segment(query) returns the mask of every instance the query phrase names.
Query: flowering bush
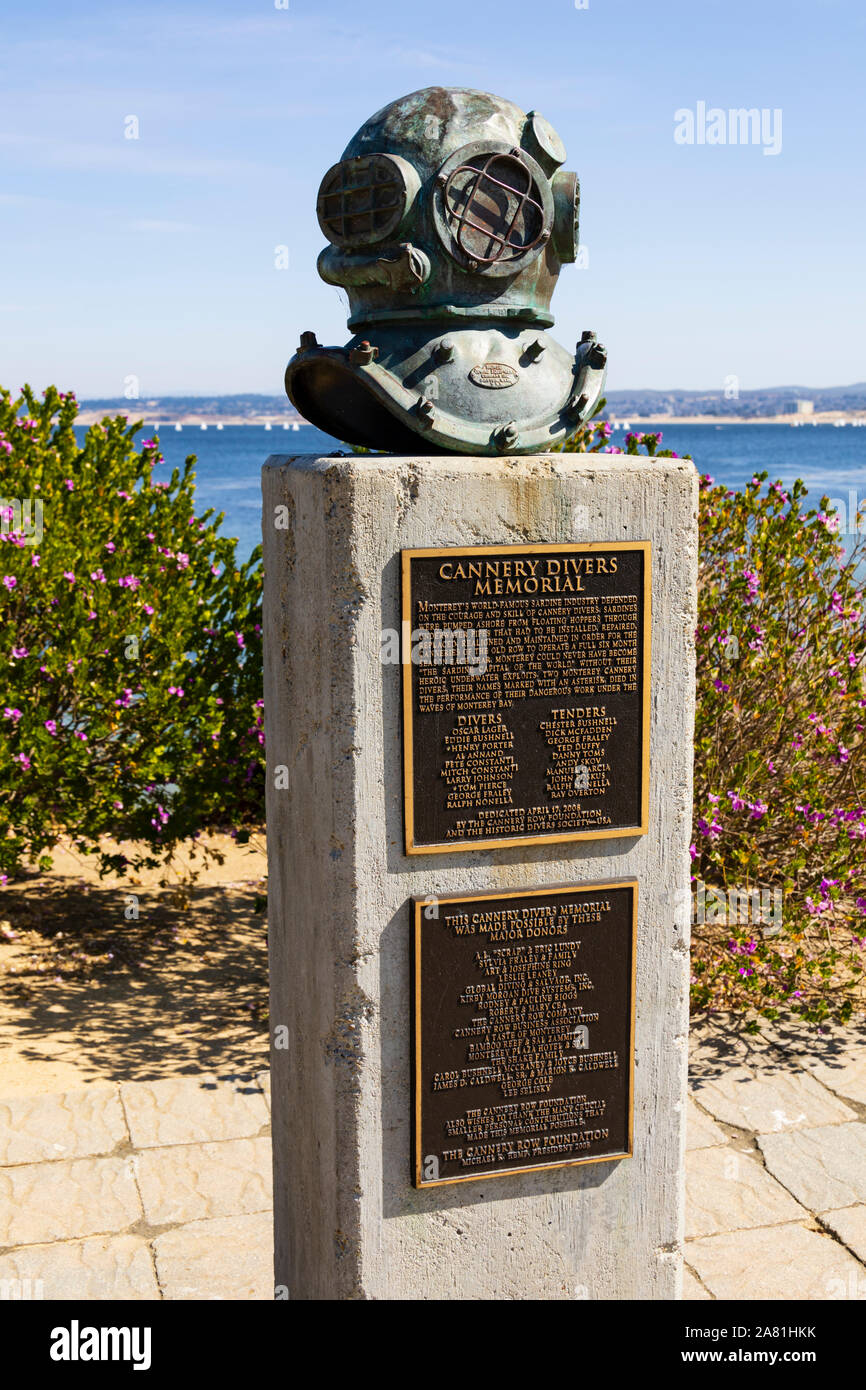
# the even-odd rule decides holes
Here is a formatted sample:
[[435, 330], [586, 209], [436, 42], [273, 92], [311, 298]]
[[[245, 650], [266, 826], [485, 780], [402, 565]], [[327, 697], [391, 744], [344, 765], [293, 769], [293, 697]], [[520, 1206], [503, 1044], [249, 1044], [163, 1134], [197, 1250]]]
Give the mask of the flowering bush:
[[866, 795], [861, 781], [866, 727], [863, 541], [845, 555], [826, 496], [819, 507], [806, 508], [806, 487], [799, 481], [788, 491], [761, 473], [741, 492], [732, 492], [702, 477], [698, 649], [699, 699], [695, 752], [694, 874], [699, 882], [721, 886], [730, 902], [731, 889], [765, 891], [765, 910], [735, 923], [719, 907], [694, 927], [693, 992], [697, 1006], [751, 1006], [771, 1018], [782, 1005], [817, 1022], [831, 1014], [847, 1019], [862, 979], [866, 930]]
[[[799, 481], [788, 491], [762, 473], [738, 493], [701, 478], [694, 827], [692, 848], [692, 995], [695, 1008], [748, 1009], [770, 1019], [785, 1011], [818, 1022], [832, 1015], [846, 1021], [862, 987], [866, 933], [866, 794], [861, 784], [866, 723], [866, 637], [863, 580], [866, 546], [860, 540], [846, 556], [827, 498], [807, 510], [805, 486]], [[626, 435], [625, 450], [610, 447], [610, 425], [591, 422], [565, 449], [677, 457], [660, 447], [661, 434]]]
[[168, 857], [177, 842], [211, 824], [238, 826], [261, 817], [263, 778], [259, 549], [245, 566], [236, 565], [234, 541], [217, 534], [222, 516], [195, 513], [193, 458], [162, 482], [151, 474], [163, 462], [155, 439], [134, 447], [137, 429], [118, 416], [91, 427], [80, 444], [73, 430], [78, 403], [50, 388], [40, 402], [26, 387], [19, 400], [0, 390], [0, 656], [5, 678], [0, 696], [0, 803], [5, 834], [0, 835], [0, 880], [19, 871], [25, 860], [48, 868], [51, 848], [65, 828], [82, 852], [100, 854], [102, 870], [123, 868], [124, 859], [100, 843], [103, 837], [141, 842], [140, 863], [155, 865]]

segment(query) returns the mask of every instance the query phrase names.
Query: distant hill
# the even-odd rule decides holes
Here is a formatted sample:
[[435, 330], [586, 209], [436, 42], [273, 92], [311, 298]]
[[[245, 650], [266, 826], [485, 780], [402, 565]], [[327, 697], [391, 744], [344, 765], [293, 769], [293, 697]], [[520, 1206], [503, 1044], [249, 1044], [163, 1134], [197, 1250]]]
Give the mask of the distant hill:
[[637, 389], [606, 392], [607, 413], [615, 416], [668, 414], [673, 416], [726, 415], [757, 418], [792, 413], [796, 410], [796, 400], [813, 400], [815, 411], [852, 411], [866, 409], [866, 382], [848, 386], [819, 388], [804, 386], [786, 386], [740, 391], [736, 399], [726, 399], [723, 391], [700, 391]]
[[122, 397], [82, 399], [79, 403], [81, 410], [89, 412], [122, 413], [130, 417], [170, 422], [190, 415], [217, 420], [226, 417], [255, 420], [268, 417], [290, 420], [299, 419], [298, 413], [285, 396], [239, 393], [240, 394], [205, 396], [179, 395], [141, 398], [132, 400]]
[[[757, 418], [794, 413], [797, 400], [813, 400], [815, 412], [866, 410], [866, 382], [851, 385], [827, 387], [785, 386], [740, 391], [736, 399], [727, 399], [722, 391], [635, 389], [607, 392], [607, 414], [617, 417], [662, 415], [681, 416], [732, 416]], [[174, 395], [129, 400], [123, 397], [95, 398], [80, 401], [81, 410], [93, 415], [122, 413], [133, 418], [169, 423], [191, 417], [215, 421], [230, 418], [239, 421], [259, 422], [266, 419], [285, 421], [301, 418], [285, 396], [241, 393], [214, 396]]]

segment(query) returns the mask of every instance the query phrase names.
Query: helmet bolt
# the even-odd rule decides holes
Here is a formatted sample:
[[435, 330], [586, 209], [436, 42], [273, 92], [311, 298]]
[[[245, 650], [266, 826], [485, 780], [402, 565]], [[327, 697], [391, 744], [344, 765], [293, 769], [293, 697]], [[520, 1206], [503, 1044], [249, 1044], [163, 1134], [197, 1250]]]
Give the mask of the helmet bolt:
[[527, 357], [533, 362], [537, 361], [545, 351], [546, 345], [542, 339], [536, 338], [527, 345], [524, 350]]
[[473, 259], [468, 259], [467, 266], [470, 271], [474, 271], [478, 270], [479, 265], [478, 261]]
[[497, 429], [494, 436], [497, 446], [502, 450], [515, 447], [519, 441], [519, 432], [515, 422], [511, 421]]
[[581, 338], [581, 343], [595, 341], [597, 337], [597, 333], [592, 330], [583, 330]]
[[428, 426], [432, 425], [434, 417], [434, 407], [433, 403], [429, 398], [421, 397], [419, 399], [417, 408], [419, 417], [423, 424]]
[[573, 420], [579, 420], [582, 416], [589, 402], [589, 398], [586, 394], [582, 394], [570, 402], [566, 412], [569, 418]]
[[434, 353], [436, 361], [440, 363], [445, 363], [453, 361], [455, 354], [455, 345], [452, 339], [447, 337], [440, 340], [435, 349]]
[[607, 361], [607, 351], [605, 346], [599, 343], [595, 343], [591, 348], [587, 355], [586, 359], [589, 366], [594, 369], [600, 369], [604, 367]]
[[311, 331], [306, 331], [301, 334], [300, 338], [299, 351], [307, 351], [318, 347], [318, 344], [315, 332]]
[[355, 365], [368, 365], [379, 356], [379, 348], [372, 346], [367, 340], [363, 340], [358, 346], [350, 350], [349, 357], [350, 362]]

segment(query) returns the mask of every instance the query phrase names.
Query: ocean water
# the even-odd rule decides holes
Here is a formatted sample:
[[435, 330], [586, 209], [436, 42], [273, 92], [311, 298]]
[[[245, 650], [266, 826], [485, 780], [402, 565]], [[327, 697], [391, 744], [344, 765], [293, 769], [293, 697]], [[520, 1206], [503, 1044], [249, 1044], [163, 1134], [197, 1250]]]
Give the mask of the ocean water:
[[[757, 472], [763, 471], [787, 485], [802, 477], [816, 503], [824, 494], [849, 506], [852, 492], [860, 502], [866, 497], [866, 428], [826, 425], [792, 427], [785, 425], [675, 425], [662, 426], [663, 446], [692, 455], [699, 470], [732, 488], [740, 488]], [[260, 471], [269, 454], [325, 454], [349, 447], [308, 425], [296, 431], [258, 426], [225, 426], [220, 432], [211, 424], [205, 432], [196, 426], [162, 428], [159, 437], [165, 461], [155, 472], [155, 478], [164, 477], [189, 454], [196, 454], [198, 509], [212, 507], [226, 514], [222, 532], [237, 537], [239, 558], [246, 558], [261, 539]], [[624, 431], [615, 431], [610, 442], [622, 446]]]

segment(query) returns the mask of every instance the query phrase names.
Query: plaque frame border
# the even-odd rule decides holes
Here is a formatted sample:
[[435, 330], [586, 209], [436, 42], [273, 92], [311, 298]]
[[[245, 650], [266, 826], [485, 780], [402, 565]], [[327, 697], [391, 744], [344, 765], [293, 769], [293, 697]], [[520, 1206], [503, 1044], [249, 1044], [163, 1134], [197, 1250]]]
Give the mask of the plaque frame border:
[[411, 559], [455, 555], [480, 555], [512, 550], [533, 554], [562, 552], [587, 553], [610, 551], [642, 551], [644, 556], [644, 616], [641, 725], [642, 733], [641, 782], [641, 819], [639, 825], [548, 834], [417, 844], [415, 840], [414, 800], [414, 770], [412, 688], [412, 664], [401, 649], [402, 672], [404, 844], [405, 855], [457, 853], [490, 848], [514, 848], [579, 841], [642, 836], [649, 831], [651, 691], [652, 635], [652, 541], [607, 541], [484, 545], [401, 549], [401, 638], [404, 643], [411, 634]]
[[[634, 1156], [634, 1092], [636, 1005], [636, 968], [637, 964], [639, 883], [637, 877], [577, 884], [556, 884], [534, 889], [464, 893], [447, 893], [423, 897], [413, 896], [411, 900], [412, 932], [412, 1103], [413, 1125], [412, 1159], [413, 1185], [417, 1190], [470, 1181], [476, 1181], [600, 1163], [614, 1162]], [[632, 888], [632, 900], [628, 1091], [627, 1118], [627, 1148], [619, 1153], [588, 1158], [557, 1160], [546, 1163], [494, 1170], [432, 1180], [423, 1180], [422, 1127], [421, 933], [422, 926], [421, 911], [432, 903], [450, 903], [511, 898], [560, 895], [565, 892], [581, 893], [614, 888]]]

